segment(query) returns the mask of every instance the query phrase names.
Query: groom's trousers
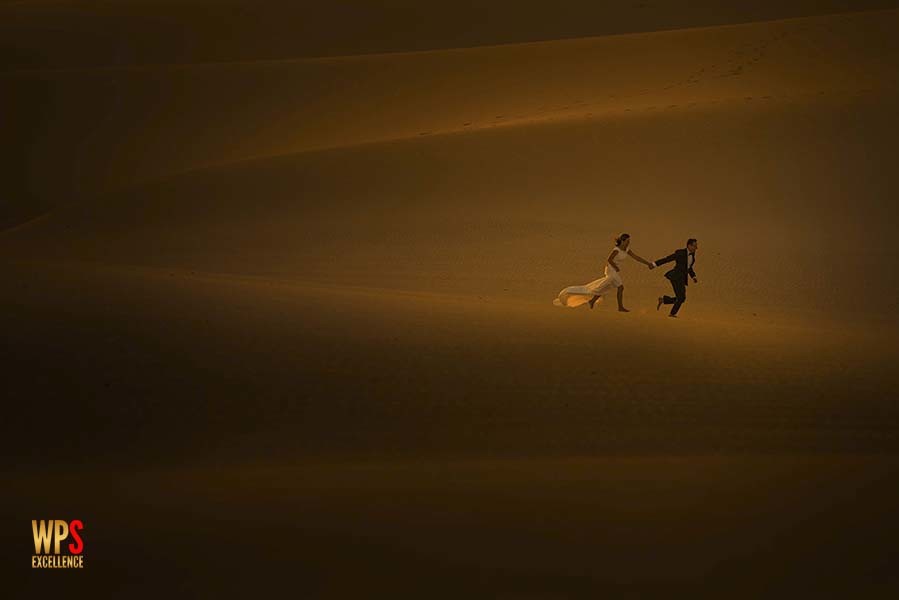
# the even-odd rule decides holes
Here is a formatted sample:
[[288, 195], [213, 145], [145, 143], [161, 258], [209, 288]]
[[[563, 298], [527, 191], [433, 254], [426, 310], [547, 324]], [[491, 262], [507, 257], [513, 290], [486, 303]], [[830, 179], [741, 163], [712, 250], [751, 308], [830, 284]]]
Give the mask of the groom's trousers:
[[673, 304], [670, 314], [672, 315], [676, 315], [682, 305], [686, 300], [686, 282], [678, 279], [670, 279], [676, 297], [665, 295], [663, 298], [663, 304]]

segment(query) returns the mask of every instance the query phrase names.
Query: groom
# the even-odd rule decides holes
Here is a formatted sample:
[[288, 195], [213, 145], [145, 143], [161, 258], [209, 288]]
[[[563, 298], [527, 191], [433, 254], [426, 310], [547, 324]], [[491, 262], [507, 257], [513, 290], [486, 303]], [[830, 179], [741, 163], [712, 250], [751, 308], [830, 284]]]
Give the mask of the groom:
[[666, 257], [653, 261], [653, 266], [658, 266], [675, 260], [675, 267], [666, 273], [665, 277], [669, 279], [675, 294], [675, 298], [667, 295], [658, 298], [657, 310], [664, 304], [673, 304], [669, 316], [676, 318], [681, 305], [686, 301], [686, 289], [688, 282], [688, 274], [695, 284], [699, 284], [693, 268], [695, 261], [695, 256], [698, 244], [696, 239], [690, 238], [687, 242], [686, 247], [678, 250]]

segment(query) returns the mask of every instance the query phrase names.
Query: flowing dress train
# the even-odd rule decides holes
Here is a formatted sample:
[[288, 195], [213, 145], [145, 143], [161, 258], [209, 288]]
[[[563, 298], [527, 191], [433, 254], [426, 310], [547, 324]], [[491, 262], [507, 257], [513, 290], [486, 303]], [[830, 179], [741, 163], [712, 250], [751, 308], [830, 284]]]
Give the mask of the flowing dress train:
[[[593, 296], [602, 296], [610, 291], [623, 285], [623, 281], [619, 272], [609, 265], [605, 266], [605, 276], [584, 285], [567, 287], [560, 291], [553, 303], [557, 306], [569, 307], [573, 308], [588, 303]], [[620, 268], [620, 264], [627, 257], [628, 251], [619, 250], [614, 259], [615, 264]]]

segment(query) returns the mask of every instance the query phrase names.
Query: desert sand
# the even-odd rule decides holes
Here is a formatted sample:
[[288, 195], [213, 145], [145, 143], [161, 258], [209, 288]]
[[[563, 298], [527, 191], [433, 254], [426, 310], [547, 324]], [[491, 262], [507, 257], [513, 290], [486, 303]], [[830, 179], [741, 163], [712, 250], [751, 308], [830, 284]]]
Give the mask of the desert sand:
[[[19, 141], [0, 243], [5, 292], [0, 297], [8, 413], [4, 421], [5, 546], [17, 571], [12, 589], [130, 597], [297, 594], [304, 597], [396, 596], [520, 598], [827, 595], [890, 595], [899, 586], [890, 560], [899, 551], [896, 470], [899, 447], [896, 204], [895, 144], [899, 134], [899, 9], [813, 15], [800, 11], [745, 15], [750, 22], [678, 20], [663, 11], [648, 22], [628, 17], [595, 32], [557, 26], [554, 40], [522, 27], [472, 37], [460, 48], [422, 38], [337, 45], [329, 51], [242, 41], [178, 53], [162, 44], [122, 62], [102, 62], [91, 46], [69, 57], [47, 45], [45, 58], [11, 64], [1, 75]], [[551, 301], [562, 287], [598, 278], [617, 233], [631, 233], [633, 251], [654, 260], [698, 237], [697, 275], [678, 321], [655, 310], [655, 298], [671, 289], [661, 272], [624, 264], [626, 315], [612, 311], [613, 298], [595, 310], [555, 308]], [[55, 516], [84, 519], [87, 568], [76, 574], [28, 570], [28, 520]]]

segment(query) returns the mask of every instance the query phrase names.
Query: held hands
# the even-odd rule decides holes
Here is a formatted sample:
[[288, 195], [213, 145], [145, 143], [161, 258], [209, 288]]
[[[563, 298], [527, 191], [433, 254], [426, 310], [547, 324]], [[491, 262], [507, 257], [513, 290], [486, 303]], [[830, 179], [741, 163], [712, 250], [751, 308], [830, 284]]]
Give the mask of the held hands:
[[655, 265], [651, 263], [648, 265], [648, 269], [650, 270], [653, 270], [655, 267]]

